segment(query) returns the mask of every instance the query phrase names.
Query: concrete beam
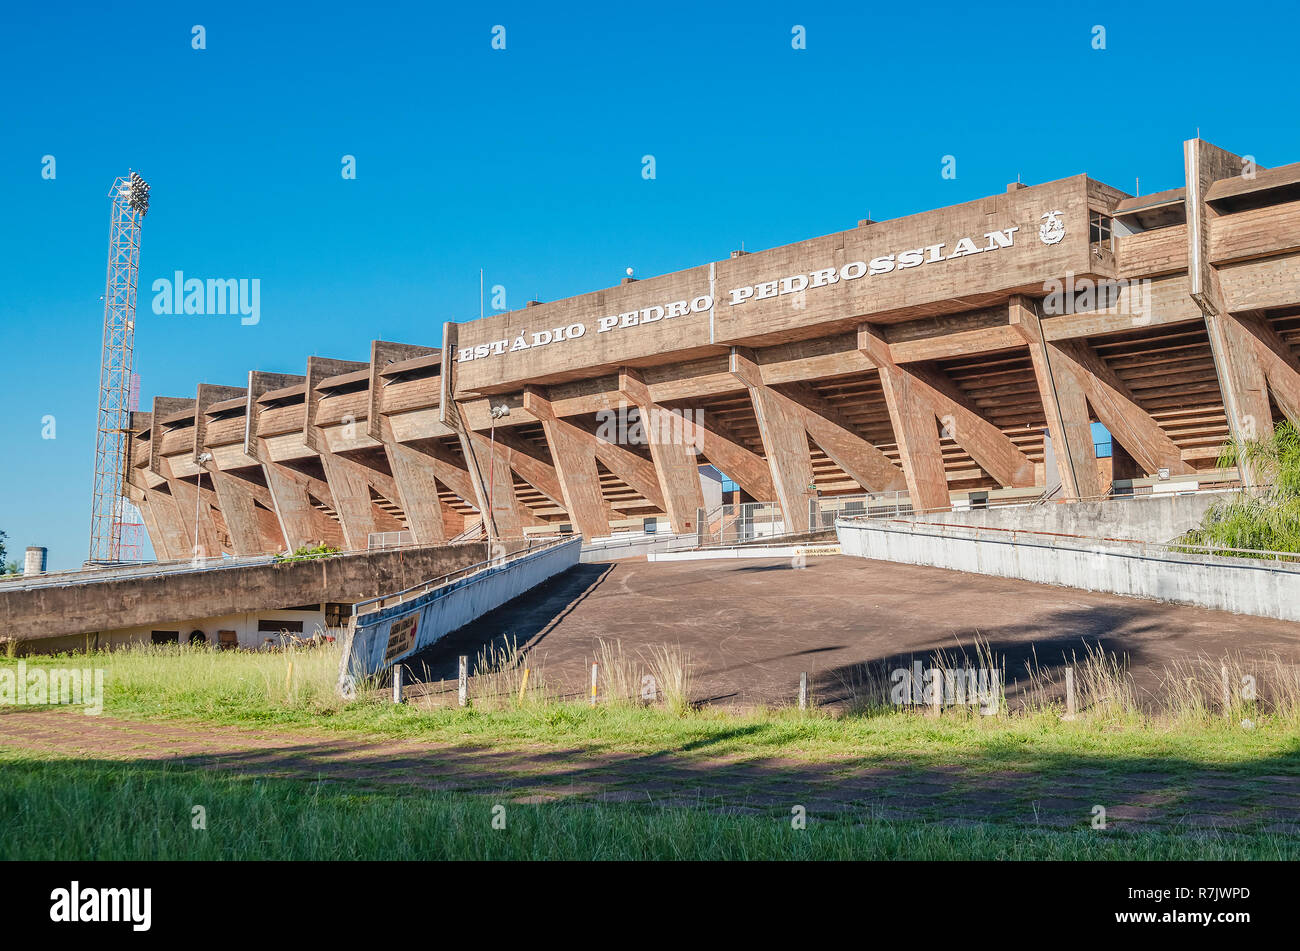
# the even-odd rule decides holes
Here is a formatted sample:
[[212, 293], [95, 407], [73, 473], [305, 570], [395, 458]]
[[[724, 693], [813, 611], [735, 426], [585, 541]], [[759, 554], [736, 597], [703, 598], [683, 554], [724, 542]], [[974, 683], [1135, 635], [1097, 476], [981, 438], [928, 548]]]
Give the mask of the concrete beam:
[[781, 505], [786, 532], [806, 532], [809, 524], [809, 501], [815, 497], [814, 480], [807, 433], [799, 413], [792, 409], [792, 400], [763, 384], [761, 373], [750, 352], [741, 348], [731, 348], [731, 373], [748, 388], [777, 499]]
[[619, 387], [621, 396], [636, 409], [651, 452], [654, 471], [658, 481], [663, 508], [668, 516], [674, 533], [695, 532], [697, 513], [705, 505], [699, 472], [699, 459], [695, 448], [704, 444], [695, 431], [695, 423], [683, 414], [673, 415], [654, 401], [641, 373], [633, 368], [624, 367], [620, 372]]
[[608, 535], [610, 531], [608, 508], [602, 493], [597, 465], [597, 449], [600, 439], [556, 415], [544, 389], [530, 385], [524, 389], [523, 410], [542, 423], [558, 477], [566, 511], [576, 530], [588, 538]]

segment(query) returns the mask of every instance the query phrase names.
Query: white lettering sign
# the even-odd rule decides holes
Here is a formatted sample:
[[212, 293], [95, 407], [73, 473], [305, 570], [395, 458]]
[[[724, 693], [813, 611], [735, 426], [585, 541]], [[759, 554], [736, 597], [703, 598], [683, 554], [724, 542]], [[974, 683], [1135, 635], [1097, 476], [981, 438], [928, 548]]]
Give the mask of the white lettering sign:
[[[876, 276], [1012, 247], [1018, 226], [984, 233], [979, 241], [969, 236], [961, 237], [952, 245], [941, 243], [899, 251], [875, 257], [868, 261], [851, 261], [839, 267], [826, 267], [731, 289], [725, 300], [729, 307], [791, 295], [801, 295], [806, 291], [855, 281], [867, 276]], [[711, 294], [703, 294], [690, 300], [680, 300], [600, 317], [595, 320], [596, 333], [600, 334], [711, 312], [715, 302]], [[576, 322], [565, 327], [519, 334], [512, 340], [506, 339], [460, 348], [456, 356], [457, 362], [466, 362], [504, 353], [533, 349], [582, 337], [588, 329], [584, 323]]]

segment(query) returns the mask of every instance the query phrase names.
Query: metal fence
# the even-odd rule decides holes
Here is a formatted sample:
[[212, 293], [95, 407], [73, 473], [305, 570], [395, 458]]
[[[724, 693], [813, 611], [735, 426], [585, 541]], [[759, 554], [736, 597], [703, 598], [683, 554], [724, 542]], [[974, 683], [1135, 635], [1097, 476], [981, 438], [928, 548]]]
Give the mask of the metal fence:
[[906, 491], [887, 492], [825, 497], [808, 499], [810, 531], [833, 530], [837, 517], [895, 517], [913, 512], [910, 496]]
[[368, 534], [367, 543], [367, 550], [378, 550], [410, 546], [416, 543], [412, 534], [408, 529], [394, 532], [376, 532]]
[[757, 539], [782, 535], [787, 531], [780, 504], [776, 502], [753, 502], [738, 504], [724, 504], [698, 518], [697, 543], [701, 547], [736, 544]]

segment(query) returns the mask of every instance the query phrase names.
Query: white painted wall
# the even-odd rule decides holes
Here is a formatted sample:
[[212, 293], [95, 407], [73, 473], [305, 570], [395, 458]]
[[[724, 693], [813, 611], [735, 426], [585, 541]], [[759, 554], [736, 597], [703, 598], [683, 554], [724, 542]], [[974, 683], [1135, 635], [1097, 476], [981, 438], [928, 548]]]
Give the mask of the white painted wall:
[[835, 524], [843, 553], [872, 559], [936, 567], [1200, 606], [1240, 614], [1300, 621], [1300, 564], [1250, 559], [1180, 554], [1135, 544], [1092, 542], [1081, 539], [1057, 539], [1025, 532], [984, 532], [958, 525], [915, 525], [906, 521], [840, 520]]
[[[318, 628], [325, 629], [325, 613], [322, 606], [312, 611], [271, 610], [197, 619], [191, 618], [103, 632], [99, 635], [98, 644], [101, 649], [113, 649], [135, 644], [151, 644], [153, 630], [179, 631], [179, 643], [186, 644], [191, 631], [200, 630], [206, 635], [208, 645], [216, 647], [219, 630], [233, 630], [237, 632], [240, 647], [246, 649], [259, 649], [264, 647], [266, 638], [275, 636], [258, 632], [259, 620], [289, 620], [303, 622], [303, 637], [311, 636]], [[88, 645], [85, 635], [40, 641], [42, 651], [84, 650]], [[88, 644], [94, 646], [93, 634]]]
[[401, 604], [367, 613], [363, 604], [352, 636], [348, 639], [340, 666], [340, 677], [359, 677], [382, 671], [391, 665], [385, 656], [393, 623], [416, 616], [415, 643], [413, 650], [390, 659], [395, 662], [434, 643], [443, 637], [560, 573], [578, 564], [583, 538], [577, 536], [533, 552], [519, 553], [503, 563], [491, 566], [466, 577], [453, 581]]

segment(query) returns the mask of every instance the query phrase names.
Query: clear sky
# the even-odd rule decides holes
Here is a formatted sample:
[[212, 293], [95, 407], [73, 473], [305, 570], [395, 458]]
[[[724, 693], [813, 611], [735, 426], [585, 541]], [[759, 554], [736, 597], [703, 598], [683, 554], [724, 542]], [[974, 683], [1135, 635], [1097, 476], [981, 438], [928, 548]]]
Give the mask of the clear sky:
[[[1151, 192], [1182, 185], [1181, 142], [1197, 134], [1270, 167], [1300, 160], [1300, 113], [1294, 73], [1300, 20], [1294, 4], [958, 4], [767, 3], [535, 4], [142, 2], [74, 5], [52, 2], [6, 4], [0, 16], [0, 164], [6, 199], [0, 241], [0, 394], [0, 520], [12, 555], [31, 543], [49, 546], [52, 569], [79, 566], [88, 544], [110, 183], [133, 167], [152, 182], [152, 207], [143, 230], [136, 359], [145, 410], [154, 395], [193, 396], [197, 382], [243, 385], [249, 368], [302, 373], [308, 354], [365, 360], [373, 338], [438, 345], [442, 322], [478, 316], [480, 267], [513, 307], [615, 285], [630, 265], [641, 278], [779, 244], [1000, 192], [1017, 177], [1034, 184], [1083, 172], [1126, 191]], [[260, 320], [153, 314], [151, 283], [180, 269], [187, 277], [260, 279]], [[343, 155], [356, 156], [356, 179], [341, 176]], [[806, 49], [792, 49], [793, 27], [805, 27]], [[505, 50], [492, 49], [494, 26], [505, 26]], [[193, 26], [204, 26], [206, 49], [193, 49]], [[55, 439], [42, 439], [43, 417], [55, 417]], [[654, 155], [655, 179], [642, 178], [644, 155]], [[942, 177], [944, 156], [955, 157], [956, 178]], [[1105, 49], [1094, 49], [1094, 26], [1105, 27]], [[55, 178], [41, 175], [53, 155]]]

